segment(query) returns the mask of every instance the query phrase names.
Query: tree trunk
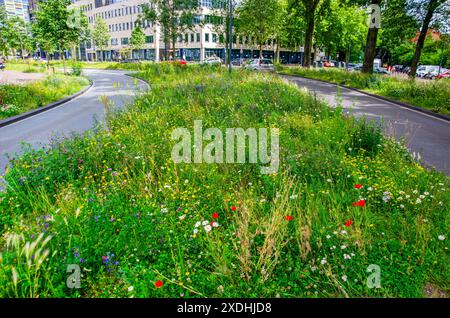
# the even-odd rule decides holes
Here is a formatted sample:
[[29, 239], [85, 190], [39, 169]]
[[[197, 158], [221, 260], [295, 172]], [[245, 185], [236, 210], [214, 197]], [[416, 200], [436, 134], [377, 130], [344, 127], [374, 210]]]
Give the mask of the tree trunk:
[[415, 52], [413, 58], [410, 72], [409, 77], [414, 79], [416, 74], [418, 64], [420, 60], [421, 54], [424, 44], [430, 23], [433, 16], [434, 12], [438, 6], [438, 0], [430, 0], [427, 9], [427, 13], [423, 22], [420, 34], [417, 43]]
[[314, 13], [315, 9], [314, 7], [314, 11], [307, 14], [307, 26], [305, 36], [305, 44], [304, 51], [305, 57], [303, 61], [303, 66], [306, 67], [310, 67], [311, 65], [311, 58], [312, 42], [314, 30], [315, 23], [314, 18]]
[[[364, 61], [362, 71], [364, 73], [369, 73], [369, 74], [373, 73], [373, 70], [374, 60], [376, 53], [376, 45], [378, 34], [378, 28], [374, 27], [373, 28], [369, 28], [367, 38], [364, 56]], [[372, 0], [372, 5], [379, 5], [381, 1], [382, 0]]]
[[280, 63], [280, 47], [278, 39], [276, 42], [276, 52], [275, 50], [276, 62], [279, 63]]
[[174, 62], [176, 58], [176, 51], [175, 53], [176, 43], [176, 37], [173, 37], [172, 40], [172, 58]]
[[61, 54], [62, 54], [63, 62], [63, 66], [64, 74], [68, 73], [67, 72], [66, 65], [66, 60], [64, 51], [62, 51]]
[[374, 60], [376, 53], [376, 45], [378, 33], [378, 29], [376, 28], [371, 28], [368, 32], [367, 40], [366, 45], [364, 57], [364, 62], [362, 70], [362, 72], [367, 73], [373, 73]]
[[263, 46], [264, 45], [260, 44], [259, 49], [259, 58], [262, 59], [263, 57]]

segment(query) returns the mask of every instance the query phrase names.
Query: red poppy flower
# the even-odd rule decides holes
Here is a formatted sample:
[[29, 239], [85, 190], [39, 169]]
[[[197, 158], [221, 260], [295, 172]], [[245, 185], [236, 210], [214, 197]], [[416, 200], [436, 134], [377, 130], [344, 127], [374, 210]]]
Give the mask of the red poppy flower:
[[157, 288], [161, 288], [163, 286], [163, 282], [160, 280], [159, 280], [155, 282], [155, 287]]
[[353, 202], [352, 205], [354, 207], [358, 206], [361, 207], [365, 207], [366, 203], [364, 199], [361, 199], [363, 200], [359, 200], [358, 202]]
[[218, 219], [219, 218], [219, 214], [216, 212], [212, 214], [212, 218], [214, 219]]
[[360, 189], [364, 186], [361, 184], [357, 184], [353, 187], [356, 189]]
[[287, 216], [284, 218], [288, 221], [292, 221], [294, 219], [293, 216], [289, 216], [291, 215]]
[[350, 227], [353, 223], [353, 222], [351, 219], [349, 220], [345, 223], [345, 227]]
[[232, 211], [236, 211], [237, 209], [237, 207], [236, 206], [232, 206], [231, 209]]

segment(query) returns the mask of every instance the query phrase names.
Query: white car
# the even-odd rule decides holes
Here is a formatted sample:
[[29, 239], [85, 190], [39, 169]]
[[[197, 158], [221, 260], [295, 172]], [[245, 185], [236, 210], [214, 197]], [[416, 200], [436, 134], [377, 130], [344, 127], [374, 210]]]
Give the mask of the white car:
[[421, 77], [425, 77], [429, 75], [430, 74], [436, 73], [436, 75], [437, 75], [439, 68], [439, 66], [427, 65], [422, 65], [418, 67], [416, 72], [416, 76]]
[[274, 72], [274, 66], [271, 60], [263, 58], [264, 59], [252, 59], [243, 66], [245, 69], [252, 70], [267, 71]]
[[205, 59], [203, 63], [203, 64], [210, 65], [218, 65], [223, 63], [222, 59], [218, 57], [210, 57], [206, 59]]

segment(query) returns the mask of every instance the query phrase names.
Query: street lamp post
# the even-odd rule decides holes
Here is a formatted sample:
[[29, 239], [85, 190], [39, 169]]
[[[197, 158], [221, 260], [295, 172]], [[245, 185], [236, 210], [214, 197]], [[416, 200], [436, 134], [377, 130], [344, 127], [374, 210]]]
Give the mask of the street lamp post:
[[233, 34], [232, 30], [233, 24], [232, 18], [233, 19], [232, 15], [233, 11], [233, 5], [232, 0], [229, 0], [229, 50], [228, 55], [229, 71], [230, 75], [232, 71], [232, 61], [231, 63], [232, 55], [232, 42], [233, 44], [232, 38]]

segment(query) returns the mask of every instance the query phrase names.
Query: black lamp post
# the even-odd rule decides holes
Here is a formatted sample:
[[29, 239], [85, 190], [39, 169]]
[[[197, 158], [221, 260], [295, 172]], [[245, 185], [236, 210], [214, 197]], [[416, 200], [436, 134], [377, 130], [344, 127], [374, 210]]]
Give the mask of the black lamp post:
[[232, 43], [233, 43], [232, 39], [233, 31], [232, 33], [233, 23], [233, 19], [232, 15], [233, 11], [233, 5], [232, 0], [229, 0], [229, 50], [228, 55], [229, 71], [230, 75], [232, 71], [232, 60], [231, 62], [232, 56]]

